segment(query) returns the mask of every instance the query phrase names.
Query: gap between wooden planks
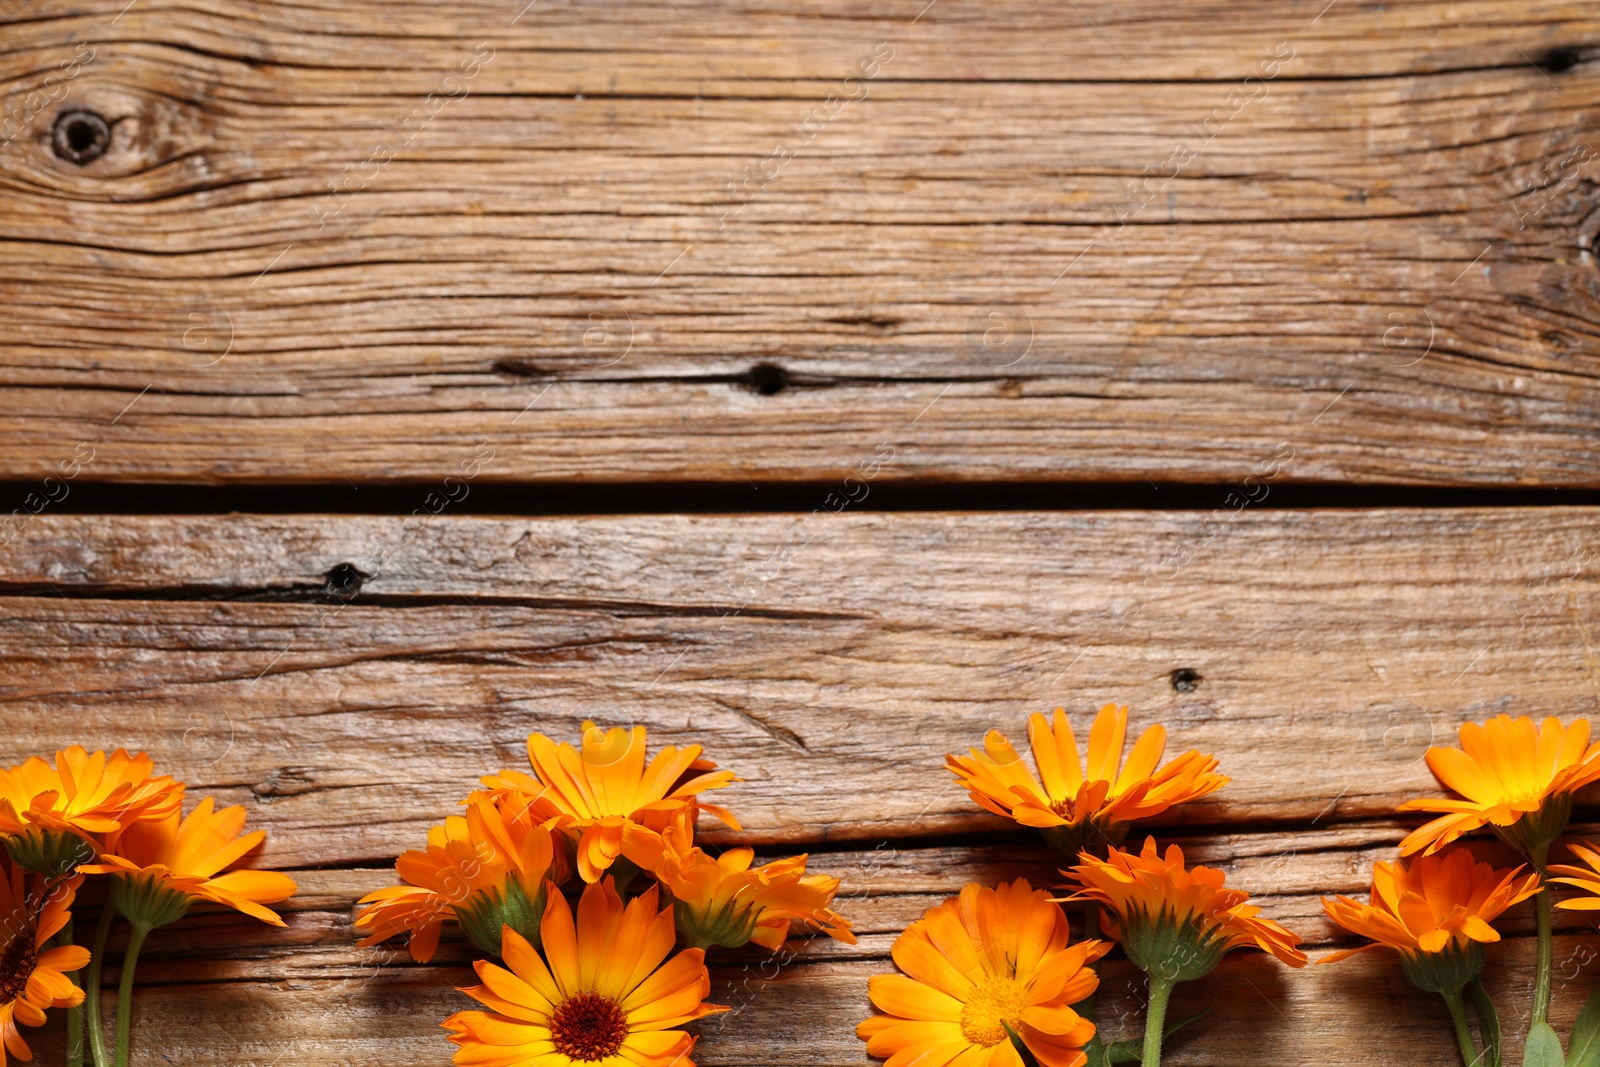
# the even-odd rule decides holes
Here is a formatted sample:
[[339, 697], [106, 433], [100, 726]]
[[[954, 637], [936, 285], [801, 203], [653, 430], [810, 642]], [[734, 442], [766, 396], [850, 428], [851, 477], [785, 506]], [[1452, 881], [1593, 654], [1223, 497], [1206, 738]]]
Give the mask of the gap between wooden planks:
[[[956, 481], [1239, 481], [1290, 444], [1286, 481], [1600, 486], [1593, 448], [1597, 276], [1590, 192], [1600, 132], [1587, 118], [1598, 76], [1582, 49], [1600, 26], [1585, 5], [1423, 2], [1396, 6], [947, 0], [898, 4], [480, 4], [446, 18], [426, 3], [26, 3], [5, 28], [0, 104], [17, 119], [0, 149], [0, 293], [11, 313], [0, 373], [0, 443], [15, 478], [45, 477], [90, 449], [89, 478], [117, 481], [369, 483], [459, 474], [466, 462], [497, 483], [787, 482], [846, 476], [892, 445], [884, 478]], [[111, 151], [83, 168], [51, 154], [51, 126], [65, 107], [95, 109], [114, 126]], [[87, 47], [68, 82], [43, 81]], [[819, 127], [812, 112], [860, 92]], [[797, 153], [767, 178], [777, 143]]]
[[[349, 922], [357, 896], [395, 880], [390, 869], [294, 870], [302, 892], [285, 912], [288, 930], [274, 930], [214, 909], [199, 911], [153, 940], [141, 960], [140, 1033], [149, 1035], [141, 1063], [367, 1065], [386, 1067], [442, 1063], [450, 1048], [436, 1022], [470, 1003], [450, 989], [471, 982], [464, 943], [448, 936], [432, 965], [415, 966], [399, 944], [356, 950]], [[968, 879], [990, 884], [1023, 875], [1039, 886], [1059, 885], [1058, 861], [1028, 836], [1000, 844], [831, 851], [814, 854], [813, 865], [846, 881], [839, 906], [854, 922], [861, 942], [852, 948], [824, 939], [793, 939], [778, 960], [758, 953], [730, 953], [714, 963], [714, 998], [737, 1009], [725, 1019], [703, 1024], [696, 1061], [708, 1065], [861, 1064], [865, 1057], [852, 1027], [869, 1012], [866, 979], [893, 967], [887, 953], [897, 932]], [[1441, 1005], [1405, 984], [1393, 959], [1380, 955], [1292, 973], [1257, 953], [1238, 953], [1211, 978], [1179, 993], [1184, 1014], [1216, 1001], [1215, 1010], [1169, 1050], [1173, 1064], [1264, 1062], [1311, 1066], [1339, 1057], [1350, 1062], [1392, 1062], [1397, 1054], [1419, 1064], [1447, 1064], [1452, 1050]], [[1314, 957], [1352, 941], [1323, 918], [1317, 896], [1328, 892], [1363, 893], [1372, 861], [1390, 858], [1403, 827], [1392, 822], [1340, 829], [1191, 836], [1179, 839], [1189, 860], [1226, 868], [1231, 882], [1250, 888], [1267, 915], [1302, 933]], [[1596, 980], [1595, 939], [1583, 916], [1558, 911], [1556, 1018], [1567, 1023]], [[1521, 905], [1500, 922], [1509, 940], [1492, 950], [1491, 986], [1512, 1006], [1527, 1001], [1534, 950], [1530, 905]], [[1137, 1032], [1139, 980], [1123, 960], [1102, 963], [1101, 1022], [1113, 1038]], [[59, 1023], [38, 1041], [45, 1062], [59, 1056]], [[1479, 854], [1496, 863], [1511, 864], [1509, 850], [1489, 844]], [[1241, 1032], [1257, 1035], [1248, 1054], [1236, 1046]], [[1513, 1017], [1506, 1022], [1513, 1043], [1524, 1026]]]
[[[0, 697], [7, 725], [0, 756], [12, 761], [59, 745], [66, 721], [89, 743], [144, 749], [198, 790], [251, 804], [252, 821], [271, 832], [260, 861], [277, 867], [383, 862], [412, 844], [486, 772], [523, 764], [529, 731], [576, 738], [582, 721], [647, 724], [655, 744], [699, 743], [744, 780], [724, 793], [754, 841], [800, 847], [990, 831], [1001, 821], [978, 812], [940, 764], [996, 726], [1021, 742], [1027, 713], [1064, 705], [1082, 722], [1105, 701], [1131, 704], [1133, 726], [1166, 723], [1173, 753], [1192, 746], [1217, 755], [1232, 785], [1174, 815], [1192, 824], [1256, 829], [1387, 816], [1400, 800], [1434, 787], [1420, 756], [1462, 721], [1497, 714], [1593, 714], [1597, 706], [1595, 508], [1447, 510], [772, 515], [575, 518], [41, 517], [0, 553]], [[326, 595], [330, 573], [344, 580], [348, 601]]]

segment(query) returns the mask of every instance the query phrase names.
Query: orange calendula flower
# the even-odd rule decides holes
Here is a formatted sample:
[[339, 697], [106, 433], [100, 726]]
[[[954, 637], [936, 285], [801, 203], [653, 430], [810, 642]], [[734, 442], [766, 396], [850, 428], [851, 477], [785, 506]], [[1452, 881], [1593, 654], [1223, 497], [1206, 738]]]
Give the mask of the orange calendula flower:
[[1308, 959], [1298, 948], [1300, 938], [1274, 921], [1259, 918], [1260, 908], [1249, 903], [1246, 892], [1224, 888], [1225, 874], [1202, 865], [1187, 870], [1180, 847], [1171, 844], [1162, 856], [1151, 837], [1138, 855], [1115, 849], [1103, 860], [1083, 852], [1080, 865], [1064, 873], [1083, 887], [1069, 899], [1097, 901], [1109, 910], [1101, 919], [1135, 964], [1153, 978], [1173, 982], [1190, 981], [1210, 973], [1226, 952], [1245, 947], [1261, 948], [1291, 967], [1302, 967]]
[[242, 805], [213, 811], [213, 800], [207, 797], [181, 822], [176, 809], [161, 820], [135, 822], [111, 838], [101, 863], [80, 868], [83, 872], [113, 875], [111, 899], [130, 922], [152, 928], [178, 920], [196, 898], [222, 904], [276, 926], [286, 925], [274, 912], [262, 905], [288, 900], [298, 887], [289, 877], [277, 872], [246, 870], [218, 873], [259, 845], [266, 835], [260, 830], [240, 836], [247, 817]]
[[120, 748], [108, 757], [104, 752], [90, 753], [76, 745], [57, 752], [55, 766], [37, 757], [0, 772], [0, 834], [13, 858], [28, 869], [58, 875], [95, 858], [107, 837], [142, 819], [161, 819], [180, 808], [184, 787], [168, 776], [152, 777], [153, 761], [143, 752], [133, 757]]
[[1398, 950], [1408, 977], [1421, 988], [1436, 992], [1457, 992], [1482, 969], [1484, 957], [1479, 944], [1499, 941], [1500, 935], [1488, 924], [1511, 906], [1540, 892], [1541, 882], [1534, 871], [1520, 877], [1523, 867], [1504, 871], [1476, 861], [1464, 847], [1446, 853], [1420, 856], [1405, 865], [1380, 861], [1374, 865], [1370, 903], [1363, 904], [1342, 895], [1322, 900], [1327, 916], [1338, 925], [1372, 940], [1371, 944], [1326, 955], [1318, 963], [1334, 962], [1383, 945]]
[[1084, 849], [1100, 854], [1124, 841], [1131, 821], [1160, 814], [1173, 806], [1210, 794], [1230, 781], [1216, 772], [1215, 758], [1188, 750], [1158, 770], [1166, 745], [1166, 731], [1160, 724], [1149, 727], [1138, 738], [1124, 765], [1122, 759], [1127, 730], [1128, 708], [1107, 703], [1099, 712], [1092, 726], [1085, 764], [1063, 708], [1054, 709], [1053, 723], [1037, 712], [1029, 718], [1028, 734], [1039, 777], [1030, 772], [1008, 740], [994, 729], [986, 735], [984, 750], [970, 749], [970, 756], [947, 755], [946, 764], [968, 790], [973, 800], [985, 809], [1039, 829], [1050, 845], [1073, 856]]
[[1532, 718], [1498, 715], [1482, 725], [1468, 723], [1459, 727], [1460, 748], [1432, 747], [1426, 753], [1427, 764], [1441, 784], [1461, 795], [1462, 799], [1428, 798], [1407, 801], [1399, 810], [1447, 813], [1410, 833], [1401, 844], [1402, 855], [1431, 854], [1471, 831], [1490, 825], [1506, 841], [1531, 856], [1554, 841], [1568, 824], [1574, 791], [1600, 780], [1600, 743], [1590, 744], [1590, 722], [1581, 717], [1564, 729], [1559, 720], [1549, 716], [1537, 728]]
[[536, 733], [528, 738], [528, 754], [537, 779], [509, 769], [481, 780], [498, 794], [517, 797], [539, 821], [551, 819], [574, 839], [578, 871], [585, 882], [595, 883], [620, 856], [650, 873], [660, 865], [664, 846], [662, 832], [675, 818], [687, 816], [692, 822], [700, 811], [709, 812], [734, 829], [739, 825], [726, 809], [698, 800], [700, 792], [726, 786], [736, 779], [730, 771], [716, 771], [714, 763], [700, 758], [701, 746], [665, 747], [646, 764], [646, 732], [643, 727], [602, 729], [585, 721], [581, 750]]
[[1591, 845], [1574, 843], [1568, 846], [1584, 865], [1551, 865], [1548, 870], [1553, 877], [1549, 881], [1565, 884], [1581, 889], [1590, 895], [1570, 898], [1556, 902], [1555, 906], [1572, 910], [1600, 910], [1600, 853]]
[[575, 919], [564, 897], [552, 887], [540, 926], [545, 958], [514, 930], [505, 929], [502, 953], [506, 968], [481, 960], [473, 964], [483, 985], [461, 990], [492, 1010], [459, 1012], [443, 1022], [457, 1046], [454, 1063], [474, 1067], [567, 1067], [574, 1064], [600, 1064], [604, 1067], [694, 1067], [689, 1055], [696, 1040], [679, 1027], [728, 1007], [703, 1003], [711, 987], [703, 951], [689, 947], [670, 958], [676, 937], [672, 909], [659, 907], [656, 886], [625, 905], [609, 881], [586, 884]]
[[1099, 978], [1090, 966], [1112, 946], [1093, 939], [1069, 947], [1066, 913], [1043, 891], [1020, 879], [992, 889], [972, 883], [910, 925], [893, 944], [892, 957], [904, 974], [875, 975], [868, 984], [872, 1003], [880, 1012], [856, 1027], [871, 1056], [888, 1058], [890, 1067], [969, 1067], [1022, 1067], [1018, 1041], [1042, 1067], [1080, 1067], [1087, 1058], [1081, 1047], [1095, 1034], [1094, 1023], [1077, 1015], [1072, 1006], [1095, 992]]
[[52, 880], [33, 874], [31, 891], [21, 866], [0, 861], [0, 1045], [0, 1067], [4, 1067], [7, 1052], [21, 1060], [31, 1060], [31, 1051], [18, 1030], [18, 1023], [36, 1027], [44, 1024], [46, 1008], [75, 1007], [84, 1000], [84, 993], [65, 975], [88, 964], [90, 952], [81, 946], [46, 947], [50, 939], [70, 920], [69, 910], [83, 876]]
[[753, 849], [732, 847], [715, 858], [692, 844], [692, 831], [684, 824], [665, 830], [666, 850], [656, 876], [673, 897], [679, 931], [691, 947], [738, 947], [752, 941], [772, 951], [782, 946], [793, 922], [807, 926], [848, 944], [857, 942], [849, 923], [829, 908], [840, 884], [837, 877], [805, 874], [806, 854], [752, 868]]
[[496, 956], [501, 951], [501, 929], [508, 926], [535, 943], [546, 898], [546, 878], [552, 867], [554, 852], [551, 830], [533, 821], [526, 809], [480, 791], [469, 796], [466, 815], [448, 817], [444, 825], [430, 828], [426, 850], [408, 850], [396, 861], [396, 871], [409, 885], [381, 889], [363, 897], [359, 903], [369, 905], [356, 919], [353, 926], [366, 934], [360, 945], [372, 945], [409, 930], [411, 956], [419, 962], [428, 962], [435, 953], [443, 923], [452, 917], [479, 949]]

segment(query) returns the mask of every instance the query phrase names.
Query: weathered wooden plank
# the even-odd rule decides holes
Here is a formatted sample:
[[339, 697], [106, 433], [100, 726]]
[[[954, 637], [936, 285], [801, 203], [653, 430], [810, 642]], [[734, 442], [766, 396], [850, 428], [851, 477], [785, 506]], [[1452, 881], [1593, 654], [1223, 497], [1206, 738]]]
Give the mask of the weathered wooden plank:
[[[440, 1062], [449, 1050], [436, 1021], [469, 1004], [449, 989], [469, 980], [463, 943], [448, 937], [435, 963], [419, 968], [398, 946], [355, 950], [349, 922], [357, 896], [394, 879], [390, 870], [292, 871], [303, 891], [286, 912], [288, 930], [273, 930], [208, 909], [153, 938], [141, 960], [140, 1033], [150, 1035], [142, 1062], [254, 1063], [406, 1065]], [[1023, 875], [1042, 885], [1058, 884], [1054, 860], [1032, 845], [991, 847], [883, 848], [818, 854], [814, 864], [846, 879], [842, 907], [862, 936], [856, 947], [821, 939], [794, 939], [781, 957], [781, 970], [764, 954], [732, 954], [715, 966], [716, 996], [739, 1009], [725, 1021], [705, 1024], [698, 1059], [708, 1064], [857, 1064], [864, 1061], [851, 1029], [868, 1011], [866, 978], [890, 967], [887, 951], [899, 930], [968, 879], [990, 883]], [[1352, 1019], [1389, 1054], [1426, 1064], [1450, 1062], [1445, 1025], [1433, 1003], [1405, 985], [1393, 960], [1377, 958], [1293, 974], [1262, 958], [1240, 953], [1210, 981], [1181, 994], [1196, 1009], [1216, 997], [1218, 1010], [1171, 1050], [1174, 1064], [1270, 1062], [1295, 1065], [1328, 1062], [1334, 1048], [1353, 1040]], [[1292, 833], [1260, 833], [1180, 839], [1191, 861], [1221, 866], [1275, 918], [1303, 935], [1314, 953], [1354, 942], [1323, 919], [1316, 894], [1363, 891], [1372, 860], [1391, 856], [1403, 829], [1392, 823]], [[1591, 981], [1593, 934], [1575, 913], [1559, 912], [1557, 1022], [1569, 1021]], [[1522, 997], [1532, 957], [1530, 908], [1524, 904], [1500, 923], [1509, 941], [1494, 954], [1505, 969], [1491, 973], [1504, 996]], [[1102, 1019], [1112, 1034], [1132, 1034], [1139, 1020], [1136, 981], [1125, 961], [1103, 964], [1107, 984]], [[40, 1038], [45, 1063], [58, 1054], [59, 1033]], [[1487, 847], [1484, 857], [1506, 863], [1503, 850]], [[1249, 1050], [1238, 1045], [1241, 1032], [1253, 1035]]]
[[[379, 972], [358, 980], [298, 981], [282, 986], [223, 984], [197, 991], [179, 986], [148, 987], [136, 1003], [141, 1033], [160, 1034], [160, 1049], [149, 1040], [134, 1061], [142, 1065], [164, 1064], [163, 1053], [201, 1067], [284, 1064], [404, 1067], [447, 1063], [451, 1049], [436, 1021], [472, 1004], [443, 985], [440, 976]], [[1213, 1012], [1164, 1049], [1163, 1062], [1179, 1067], [1258, 1064], [1306, 1067], [1344, 1060], [1448, 1067], [1459, 1060], [1442, 1002], [1407, 985], [1394, 961], [1371, 956], [1294, 973], [1258, 954], [1240, 953], [1225, 960], [1206, 982], [1179, 988], [1172, 1009], [1187, 1014], [1217, 1002]], [[743, 1007], [724, 1024], [702, 1023], [695, 1061], [710, 1067], [858, 1067], [873, 1063], [852, 1030], [870, 1011], [866, 982], [886, 964], [857, 962], [795, 966], [746, 987], [742, 974], [714, 980], [712, 996]], [[1533, 980], [1534, 945], [1528, 938], [1491, 948], [1493, 993], [1523, 1005]], [[1126, 962], [1104, 963], [1105, 980], [1124, 990], [1102, 1009], [1108, 1033], [1118, 1038], [1136, 1035], [1143, 1011]], [[1549, 1020], [1565, 1032], [1592, 984], [1592, 965], [1573, 982], [1563, 984]], [[1567, 936], [1555, 940], [1557, 959], [1569, 959], [1594, 940]], [[1504, 1020], [1509, 1047], [1519, 1048], [1523, 1024], [1514, 1017]], [[37, 1040], [42, 1055], [59, 1054], [48, 1037]], [[472, 976], [462, 967], [449, 980], [466, 983]]]
[[[273, 834], [263, 861], [280, 866], [360, 863], [396, 855], [488, 771], [521, 763], [529, 730], [575, 737], [582, 719], [643, 723], [664, 743], [700, 742], [745, 780], [727, 794], [756, 842], [871, 841], [992, 829], [940, 764], [996, 725], [1020, 738], [1027, 712], [1061, 704], [1084, 716], [1108, 699], [1132, 704], [1136, 723], [1166, 722], [1175, 746], [1214, 751], [1234, 783], [1173, 816], [1194, 823], [1236, 826], [1373, 818], [1434, 785], [1419, 757], [1464, 719], [1505, 713], [1592, 713], [1597, 697], [1593, 639], [1598, 604], [1593, 509], [1253, 511], [1213, 513], [895, 514], [545, 519], [207, 518], [36, 518], [0, 554], [0, 696], [7, 724], [0, 757], [11, 760], [64, 743], [63, 723], [89, 743], [144, 748], [198, 788], [252, 804], [252, 818]], [[372, 575], [347, 602], [321, 593], [344, 564]]]
[[[1090, 3], [916, 4], [592, 5], [487, 5], [446, 21], [429, 4], [187, 4], [30, 2], [10, 14], [0, 78], [15, 125], [0, 148], [0, 289], [11, 312], [0, 367], [0, 436], [13, 477], [45, 477], [67, 463], [97, 480], [233, 482], [442, 478], [480, 455], [481, 477], [498, 482], [775, 482], [844, 477], [892, 445], [883, 478], [948, 480], [1231, 481], [1290, 446], [1284, 480], [1600, 486], [1592, 448], [1597, 292], [1586, 189], [1600, 151], [1590, 65], [1552, 50], [1593, 39], [1597, 20], [1581, 4], [1355, 5]], [[92, 108], [113, 122], [112, 150], [81, 168], [51, 153], [51, 124], [64, 107]]]

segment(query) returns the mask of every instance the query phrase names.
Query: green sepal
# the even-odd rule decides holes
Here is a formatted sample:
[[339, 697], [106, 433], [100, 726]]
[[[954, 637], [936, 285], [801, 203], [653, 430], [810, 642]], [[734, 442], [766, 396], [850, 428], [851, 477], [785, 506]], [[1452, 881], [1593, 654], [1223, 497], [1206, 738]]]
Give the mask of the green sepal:
[[1530, 1027], [1524, 1051], [1523, 1067], [1564, 1067], [1564, 1058], [1559, 1037], [1549, 1023], [1537, 1022]]
[[1549, 847], [1565, 830], [1570, 820], [1573, 805], [1571, 793], [1562, 793], [1547, 798], [1539, 809], [1524, 814], [1514, 823], [1508, 826], [1494, 826], [1495, 833], [1513, 847], [1531, 857], [1541, 849]]
[[24, 869], [56, 877], [70, 876], [79, 865], [90, 863], [96, 858], [96, 849], [89, 841], [71, 832], [32, 827], [25, 831], [5, 838], [6, 849], [13, 861]]
[[687, 947], [705, 950], [713, 947], [738, 948], [748, 943], [754, 934], [758, 917], [756, 910], [748, 905], [742, 906], [732, 899], [716, 910], [695, 911], [687, 902], [673, 898], [673, 904], [677, 928]]
[[[1125, 1039], [1105, 1046], [1105, 1063], [1109, 1065], [1139, 1063], [1142, 1057], [1142, 1039]], [[1197, 1021], [1206, 1015], [1214, 1005], [1214, 1003], [1197, 1012], [1166, 1023], [1163, 1029], [1164, 1038], [1170, 1037], [1180, 1029]]]
[[547, 901], [547, 890], [543, 885], [531, 899], [517, 878], [508, 876], [502, 888], [472, 892], [464, 903], [453, 907], [459, 925], [473, 945], [483, 952], [496, 958], [502, 958], [503, 928], [510, 927], [536, 948], [540, 946], [540, 924]]
[[1208, 975], [1218, 964], [1227, 950], [1227, 940], [1207, 930], [1195, 916], [1187, 915], [1180, 921], [1172, 910], [1164, 906], [1154, 915], [1142, 909], [1132, 910], [1122, 925], [1121, 945], [1127, 957], [1149, 977], [1173, 983], [1193, 981]]
[[188, 911], [193, 899], [189, 895], [167, 887], [161, 878], [143, 874], [118, 874], [111, 877], [110, 900], [120, 913], [134, 926], [148, 932], [181, 919]]
[[1076, 823], [1038, 828], [1042, 838], [1049, 847], [1056, 851], [1076, 858], [1080, 852], [1087, 852], [1100, 859], [1106, 859], [1110, 848], [1120, 847], [1126, 839], [1130, 828], [1129, 823], [1105, 822], [1092, 819], [1085, 819]]
[[1482, 971], [1485, 963], [1484, 951], [1477, 941], [1451, 939], [1444, 949], [1434, 953], [1401, 953], [1402, 970], [1406, 977], [1414, 986], [1425, 991], [1447, 996], [1457, 994]]
[[614, 890], [625, 900], [629, 899], [630, 891], [644, 872], [638, 865], [625, 856], [618, 856], [603, 874], [611, 879]]
[[1567, 1067], [1600, 1067], [1600, 987], [1597, 987], [1590, 995], [1574, 1023], [1569, 1035], [1568, 1050], [1566, 1061]]

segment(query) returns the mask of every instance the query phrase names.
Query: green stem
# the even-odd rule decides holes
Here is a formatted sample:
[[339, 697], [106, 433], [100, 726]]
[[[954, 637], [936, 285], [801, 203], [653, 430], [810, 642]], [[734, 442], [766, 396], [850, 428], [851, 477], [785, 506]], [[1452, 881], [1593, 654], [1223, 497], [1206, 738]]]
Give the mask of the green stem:
[[[84, 1005], [80, 1004], [68, 1009], [67, 1022], [67, 1067], [83, 1067], [84, 1059]], [[57, 944], [64, 947], [74, 945], [74, 923], [70, 916], [58, 935]], [[67, 975], [69, 981], [78, 988], [78, 980], [75, 972]]]
[[1461, 990], [1451, 993], [1441, 994], [1449, 1007], [1458, 1043], [1463, 1059], [1464, 1067], [1481, 1067], [1482, 1056], [1476, 1048], [1469, 1027]]
[[1470, 986], [1473, 1001], [1479, 1018], [1480, 1030], [1485, 1048], [1485, 1067], [1502, 1067], [1502, 1050], [1500, 1026], [1496, 1009], [1480, 979], [1475, 977]]
[[87, 1033], [90, 1049], [95, 1067], [111, 1067], [111, 1062], [106, 1050], [102, 1014], [101, 976], [109, 932], [117, 911], [108, 901], [102, 911], [91, 949], [91, 958], [86, 985]]
[[1169, 979], [1162, 979], [1151, 974], [1149, 978], [1149, 1002], [1146, 1015], [1142, 1067], [1159, 1067], [1167, 1006], [1175, 982]]
[[123, 961], [118, 997], [118, 1012], [116, 1022], [116, 1042], [115, 1067], [127, 1067], [132, 996], [137, 958], [145, 938], [152, 929], [148, 925], [130, 920], [130, 935]]
[[[1532, 1024], [1546, 1022], [1552, 982], [1552, 913], [1551, 894], [1548, 884], [1544, 884], [1536, 897], [1536, 907], [1538, 942], [1538, 957], [1532, 1014]], [[1546, 883], [1546, 866], [1549, 847], [1548, 843], [1536, 847], [1530, 857], [1542, 883]]]

